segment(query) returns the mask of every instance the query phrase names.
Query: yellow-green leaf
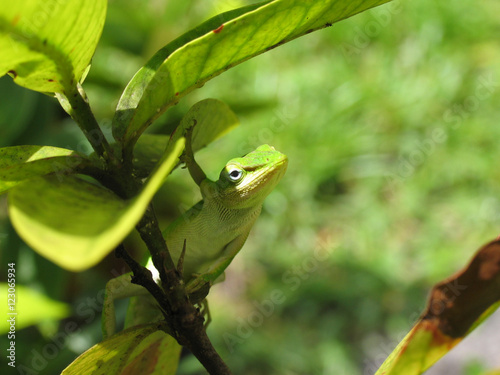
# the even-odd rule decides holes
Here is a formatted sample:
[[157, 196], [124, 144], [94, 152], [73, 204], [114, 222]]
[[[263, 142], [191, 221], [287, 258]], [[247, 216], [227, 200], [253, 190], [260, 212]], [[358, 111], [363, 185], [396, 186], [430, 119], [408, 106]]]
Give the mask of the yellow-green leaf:
[[107, 189], [86, 181], [76, 176], [57, 176], [51, 175], [31, 179], [12, 188], [9, 193], [9, 215], [17, 232], [33, 249], [63, 268], [74, 271], [84, 270], [96, 264], [122, 241], [139, 221], [152, 198], [170, 172], [176, 164], [184, 146], [184, 138], [178, 136], [175, 141], [170, 141], [168, 149], [160, 163], [147, 182], [139, 195], [129, 200], [123, 200]]
[[13, 146], [11, 147], [0, 148], [0, 193], [4, 192], [14, 186], [27, 179], [52, 173], [61, 178], [62, 174], [69, 172], [81, 164], [89, 162], [88, 159], [72, 150], [47, 146]]
[[193, 151], [200, 150], [219, 137], [225, 134], [237, 126], [239, 122], [237, 117], [227, 104], [215, 99], [205, 99], [193, 105], [182, 119], [180, 126], [181, 129], [186, 129], [194, 125], [192, 137], [192, 145]]
[[15, 285], [15, 292], [11, 285], [7, 283], [0, 283], [0, 294], [5, 301], [5, 319], [0, 320], [0, 335], [8, 332], [11, 326], [9, 319], [14, 319], [15, 325], [15, 330], [21, 329], [48, 319], [62, 319], [70, 315], [70, 309], [69, 305], [51, 299], [41, 293], [30, 288], [19, 284]]
[[[194, 152], [198, 151], [219, 137], [220, 137], [238, 125], [238, 118], [230, 108], [224, 103], [215, 99], [205, 99], [193, 105], [182, 119], [176, 133], [181, 135], [188, 127], [194, 126], [192, 137], [192, 147]], [[163, 135], [143, 134], [139, 139], [134, 149], [134, 165], [139, 176], [147, 176], [157, 163], [163, 154], [170, 136]]]
[[275, 0], [244, 8], [217, 16], [177, 39], [159, 51], [130, 81], [119, 102], [113, 122], [113, 136], [126, 145], [133, 144], [144, 130], [162, 113], [186, 94], [228, 69], [250, 58], [296, 38], [354, 15], [365, 10], [387, 2], [390, 0], [348, 1], [320, 0]]
[[62, 1], [24, 0], [11, 2], [0, 7], [0, 72], [0, 76], [9, 73], [17, 84], [36, 91], [47, 92], [63, 92], [70, 87], [74, 87], [84, 74], [89, 64], [101, 34], [105, 19], [107, 0], [80, 0]]
[[60, 375], [107, 375], [111, 374], [134, 375], [175, 375], [180, 355], [181, 347], [171, 336], [160, 330], [157, 324], [136, 326], [125, 330], [94, 346], [81, 355], [63, 371]]

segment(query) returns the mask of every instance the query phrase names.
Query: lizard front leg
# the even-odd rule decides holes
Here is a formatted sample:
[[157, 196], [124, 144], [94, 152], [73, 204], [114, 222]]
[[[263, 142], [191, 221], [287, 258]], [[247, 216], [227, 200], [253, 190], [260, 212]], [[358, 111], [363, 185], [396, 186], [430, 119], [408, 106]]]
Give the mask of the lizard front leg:
[[183, 153], [180, 158], [185, 164], [188, 169], [191, 176], [197, 185], [200, 186], [203, 181], [207, 179], [206, 175], [201, 168], [196, 162], [194, 157], [194, 153], [192, 149], [192, 134], [195, 123], [193, 126], [187, 129], [185, 133], [186, 139], [185, 149]]
[[148, 295], [149, 293], [144, 287], [131, 283], [131, 272], [112, 279], [106, 284], [103, 306], [101, 326], [104, 339], [108, 338], [116, 332], [116, 321], [114, 300], [137, 296]]
[[194, 296], [194, 301], [192, 297], [192, 302], [195, 303], [200, 302], [201, 295], [204, 294], [203, 299], [207, 295], [210, 288], [223, 273], [243, 246], [248, 236], [249, 231], [247, 231], [236, 238], [225, 246], [218, 258], [211, 264], [207, 270], [199, 274], [193, 275], [193, 278], [186, 284], [186, 290], [190, 296]]

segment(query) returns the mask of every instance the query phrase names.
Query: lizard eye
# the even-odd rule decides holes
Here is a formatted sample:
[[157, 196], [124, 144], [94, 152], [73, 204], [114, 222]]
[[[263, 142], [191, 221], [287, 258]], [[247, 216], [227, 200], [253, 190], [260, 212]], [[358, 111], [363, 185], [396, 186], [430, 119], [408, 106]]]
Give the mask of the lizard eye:
[[240, 181], [243, 176], [243, 172], [241, 169], [233, 168], [228, 171], [228, 176], [231, 181], [236, 182]]

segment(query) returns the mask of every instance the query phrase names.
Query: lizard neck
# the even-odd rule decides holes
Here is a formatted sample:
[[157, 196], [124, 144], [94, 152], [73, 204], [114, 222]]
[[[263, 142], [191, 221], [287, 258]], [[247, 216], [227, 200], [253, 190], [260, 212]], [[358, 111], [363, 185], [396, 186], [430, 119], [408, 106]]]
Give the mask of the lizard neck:
[[214, 223], [210, 225], [217, 225], [217, 228], [225, 228], [229, 231], [236, 231], [240, 232], [244, 231], [247, 226], [251, 227], [261, 212], [262, 207], [262, 203], [252, 206], [240, 207], [236, 204], [233, 204], [222, 197], [215, 183], [209, 180], [204, 180], [200, 186], [200, 188], [203, 198], [203, 211], [210, 215], [209, 221]]
[[209, 199], [204, 201], [204, 206], [212, 215], [212, 220], [217, 223], [218, 226], [225, 228], [230, 231], [240, 231], [247, 226], [251, 227], [261, 212], [262, 204], [254, 207], [236, 208], [227, 207], [221, 199]]

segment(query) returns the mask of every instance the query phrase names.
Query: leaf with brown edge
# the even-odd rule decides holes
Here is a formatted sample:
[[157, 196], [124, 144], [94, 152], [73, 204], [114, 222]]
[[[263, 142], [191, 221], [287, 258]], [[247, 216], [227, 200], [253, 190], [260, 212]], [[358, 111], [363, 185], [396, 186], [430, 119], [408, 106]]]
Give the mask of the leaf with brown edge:
[[116, 334], [104, 341], [95, 345], [82, 354], [63, 371], [60, 375], [81, 375], [85, 374], [102, 375], [112, 374], [131, 375], [174, 375], [177, 369], [181, 348], [174, 338], [162, 331], [158, 324], [150, 324], [136, 326]]
[[423, 373], [449, 351], [497, 309], [500, 305], [500, 240], [496, 239], [479, 249], [468, 265], [463, 269], [447, 279], [437, 284], [432, 288], [426, 310], [422, 314], [418, 322], [377, 371], [377, 375], [385, 375], [396, 374], [415, 375]]
[[442, 333], [455, 338], [465, 336], [474, 323], [488, 307], [500, 300], [500, 241], [496, 240], [484, 246], [480, 249], [467, 267], [448, 279], [436, 285], [431, 292], [430, 300], [427, 310], [423, 315], [422, 319], [434, 322]]

